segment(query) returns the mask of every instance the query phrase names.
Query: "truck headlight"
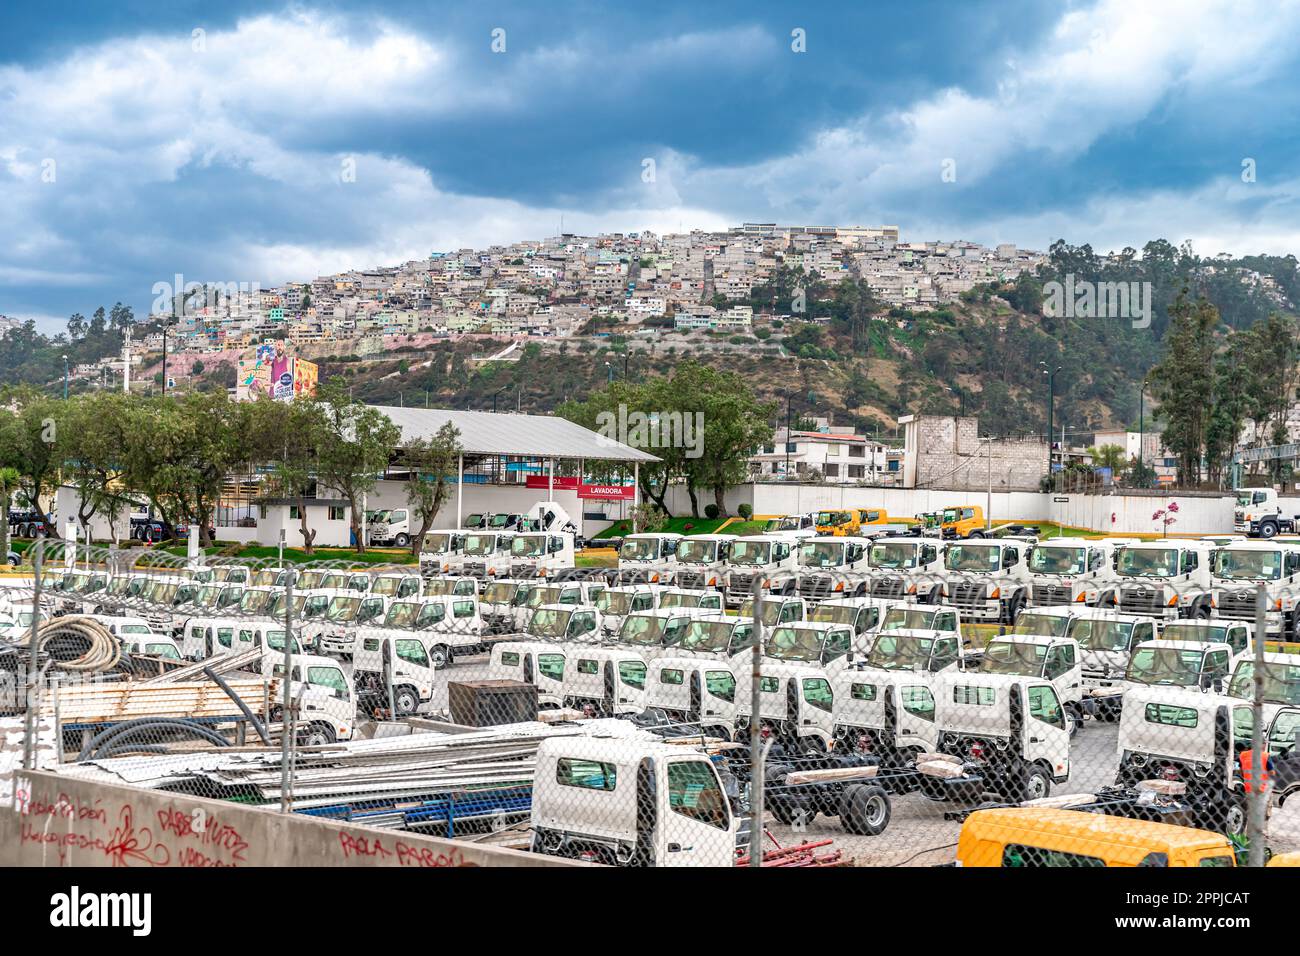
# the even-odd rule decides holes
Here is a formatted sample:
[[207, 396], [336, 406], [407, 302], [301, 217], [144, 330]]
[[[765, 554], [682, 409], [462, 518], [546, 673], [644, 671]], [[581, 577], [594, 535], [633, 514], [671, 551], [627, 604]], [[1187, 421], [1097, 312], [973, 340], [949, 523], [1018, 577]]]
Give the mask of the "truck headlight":
[[1000, 587], [996, 587], [991, 590], [989, 597], [990, 600], [996, 599], [1000, 599]]
[[1167, 603], [1170, 607], [1178, 605], [1178, 594], [1174, 594]]

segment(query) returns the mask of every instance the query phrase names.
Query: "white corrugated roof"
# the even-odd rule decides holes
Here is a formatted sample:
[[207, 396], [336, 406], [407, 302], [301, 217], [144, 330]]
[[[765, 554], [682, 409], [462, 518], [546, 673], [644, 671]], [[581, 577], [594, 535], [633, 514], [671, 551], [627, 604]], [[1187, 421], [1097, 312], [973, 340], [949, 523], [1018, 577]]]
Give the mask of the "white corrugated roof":
[[613, 460], [633, 462], [657, 462], [658, 457], [600, 435], [580, 425], [558, 417], [486, 412], [383, 406], [374, 406], [388, 417], [401, 429], [403, 441], [432, 437], [449, 420], [460, 432], [460, 443], [467, 454], [528, 456], [551, 458]]

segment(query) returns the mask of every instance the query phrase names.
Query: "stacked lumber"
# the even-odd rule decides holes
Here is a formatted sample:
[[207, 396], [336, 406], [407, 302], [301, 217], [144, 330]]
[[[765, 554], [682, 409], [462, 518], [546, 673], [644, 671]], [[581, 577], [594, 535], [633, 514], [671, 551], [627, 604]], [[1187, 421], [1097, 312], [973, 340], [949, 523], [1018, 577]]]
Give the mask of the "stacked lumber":
[[[59, 685], [57, 706], [60, 720], [63, 724], [76, 723], [116, 722], [151, 717], [204, 718], [241, 715], [237, 706], [217, 684], [205, 680], [200, 682], [170, 683], [133, 682], [127, 681]], [[260, 679], [228, 681], [230, 687], [256, 715], [263, 713], [267, 685]], [[274, 698], [275, 684], [274, 680], [270, 684], [270, 697]]]

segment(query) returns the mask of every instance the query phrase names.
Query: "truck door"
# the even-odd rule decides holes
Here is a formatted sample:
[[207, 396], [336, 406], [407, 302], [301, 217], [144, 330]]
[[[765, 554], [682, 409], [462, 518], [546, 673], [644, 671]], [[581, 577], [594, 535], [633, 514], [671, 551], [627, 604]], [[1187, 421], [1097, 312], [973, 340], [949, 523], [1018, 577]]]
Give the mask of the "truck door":
[[[1023, 756], [1029, 762], [1041, 760], [1051, 763], [1053, 780], [1060, 782], [1069, 776], [1069, 735], [1064, 710], [1054, 687], [1046, 684], [1034, 684], [1026, 688], [1028, 719], [1023, 722]], [[1013, 688], [1013, 695], [1018, 696], [1019, 690]]]
[[698, 721], [701, 716], [702, 691], [700, 673], [699, 669], [692, 669], [690, 673], [689, 692], [688, 719], [692, 721]]
[[[896, 728], [894, 745], [898, 748], [921, 746], [928, 750], [937, 749], [938, 734], [933, 695], [929, 687], [923, 684], [904, 684], [889, 694], [888, 708], [894, 711]], [[893, 705], [893, 693], [898, 693], [906, 703], [900, 712]]]
[[534, 683], [533, 668], [533, 657], [531, 652], [525, 652], [522, 656], [522, 681], [525, 683]]
[[606, 661], [603, 670], [603, 699], [612, 714], [617, 700], [617, 684], [613, 661]]
[[656, 854], [658, 864], [664, 866], [733, 866], [735, 858], [735, 843], [730, 806], [713, 766], [705, 759], [676, 759], [661, 763], [662, 784], [660, 791], [667, 799], [659, 806], [660, 833], [656, 843], [661, 852]]

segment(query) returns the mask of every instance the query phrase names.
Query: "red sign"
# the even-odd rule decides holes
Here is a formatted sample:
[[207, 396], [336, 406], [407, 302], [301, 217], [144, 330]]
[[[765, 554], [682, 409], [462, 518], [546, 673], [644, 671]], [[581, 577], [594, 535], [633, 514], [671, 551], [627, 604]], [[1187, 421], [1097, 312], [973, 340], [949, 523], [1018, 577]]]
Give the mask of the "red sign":
[[635, 487], [631, 485], [595, 485], [583, 483], [578, 486], [578, 498], [584, 499], [625, 500], [632, 501], [635, 497]]
[[[576, 490], [579, 486], [579, 479], [575, 476], [555, 476], [554, 481], [554, 488], [558, 490]], [[526, 475], [526, 487], [536, 489], [548, 489], [550, 485], [547, 475], [530, 475]]]

